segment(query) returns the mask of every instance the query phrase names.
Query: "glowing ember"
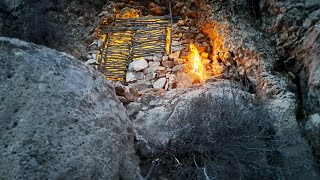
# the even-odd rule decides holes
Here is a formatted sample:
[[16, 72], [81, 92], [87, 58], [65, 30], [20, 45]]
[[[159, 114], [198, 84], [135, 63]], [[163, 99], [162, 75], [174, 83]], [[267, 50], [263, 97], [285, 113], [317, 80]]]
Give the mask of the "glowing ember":
[[194, 44], [191, 43], [190, 46], [189, 64], [191, 69], [190, 69], [192, 74], [194, 74], [198, 80], [199, 79], [201, 81], [206, 79], [207, 77], [207, 73], [204, 65], [202, 61], [202, 59], [197, 48]]

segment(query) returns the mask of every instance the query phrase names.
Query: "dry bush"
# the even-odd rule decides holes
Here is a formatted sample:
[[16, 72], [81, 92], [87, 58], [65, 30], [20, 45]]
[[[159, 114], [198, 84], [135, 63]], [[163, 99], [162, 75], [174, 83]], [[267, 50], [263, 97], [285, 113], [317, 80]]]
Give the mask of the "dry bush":
[[[160, 156], [158, 167], [153, 171], [165, 171], [170, 179], [247, 179], [285, 179], [286, 173], [291, 173], [281, 167], [280, 150], [287, 145], [281, 140], [277, 139], [272, 125], [276, 119], [267, 110], [262, 107], [235, 96], [231, 98], [227, 96], [220, 97], [208, 95], [202, 95], [201, 97], [192, 99], [186, 106], [187, 110], [183, 111], [179, 118], [179, 122], [175, 128], [180, 130], [172, 138], [166, 148]], [[295, 170], [299, 171], [299, 167]], [[303, 161], [300, 165], [303, 166]]]

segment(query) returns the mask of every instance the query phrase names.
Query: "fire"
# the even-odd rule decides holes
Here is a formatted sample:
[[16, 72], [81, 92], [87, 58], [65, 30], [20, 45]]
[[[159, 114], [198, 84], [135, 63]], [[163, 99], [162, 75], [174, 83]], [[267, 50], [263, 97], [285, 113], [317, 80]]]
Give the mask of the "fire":
[[190, 46], [190, 50], [189, 61], [190, 69], [191, 73], [195, 75], [197, 79], [199, 79], [201, 81], [206, 79], [207, 78], [207, 74], [206, 69], [202, 61], [202, 59], [199, 52], [197, 48], [194, 44], [191, 43]]

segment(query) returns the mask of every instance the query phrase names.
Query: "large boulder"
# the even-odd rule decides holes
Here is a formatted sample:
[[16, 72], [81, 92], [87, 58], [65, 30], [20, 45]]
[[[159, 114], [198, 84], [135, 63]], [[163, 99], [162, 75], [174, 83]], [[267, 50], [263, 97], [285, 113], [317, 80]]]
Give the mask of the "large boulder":
[[0, 150], [0, 177], [6, 179], [140, 179], [139, 167], [136, 162], [133, 145], [133, 129], [124, 108], [115, 95], [114, 88], [103, 76], [75, 59], [71, 56], [57, 51], [18, 40], [0, 37]]

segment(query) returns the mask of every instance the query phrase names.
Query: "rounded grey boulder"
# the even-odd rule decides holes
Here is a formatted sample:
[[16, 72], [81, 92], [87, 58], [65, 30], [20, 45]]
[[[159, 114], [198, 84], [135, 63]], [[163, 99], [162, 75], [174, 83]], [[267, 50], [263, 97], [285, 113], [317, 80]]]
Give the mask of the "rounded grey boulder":
[[114, 88], [98, 73], [76, 60], [72, 56], [43, 47], [27, 43], [19, 40], [0, 37], [0, 144], [0, 178], [11, 179], [141, 179], [140, 171], [136, 161], [133, 145], [133, 129], [125, 109], [115, 95]]

